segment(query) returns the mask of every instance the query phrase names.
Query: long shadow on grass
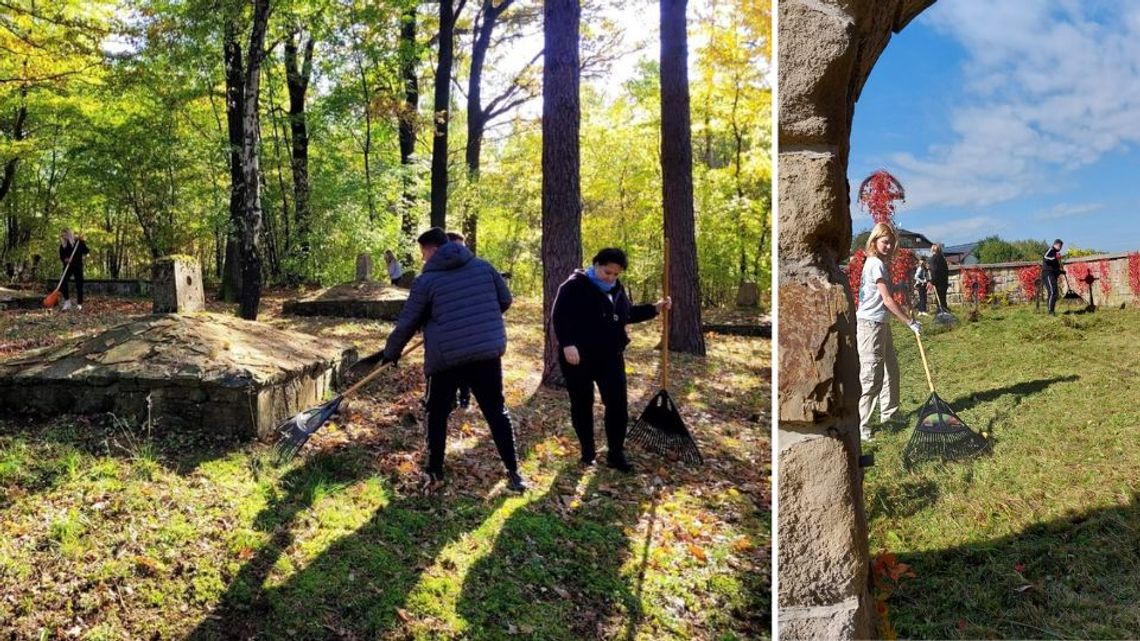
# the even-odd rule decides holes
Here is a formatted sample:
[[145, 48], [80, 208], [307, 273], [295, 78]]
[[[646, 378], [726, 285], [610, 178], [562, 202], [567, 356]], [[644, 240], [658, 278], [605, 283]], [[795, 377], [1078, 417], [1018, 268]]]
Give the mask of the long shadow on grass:
[[513, 513], [503, 526], [490, 553], [481, 558], [467, 573], [457, 609], [471, 627], [471, 639], [494, 639], [521, 632], [544, 639], [579, 640], [599, 636], [598, 626], [617, 612], [632, 624], [641, 618], [641, 602], [619, 571], [630, 553], [630, 542], [625, 532], [640, 519], [644, 495], [635, 489], [633, 482], [617, 483], [613, 472], [599, 469], [584, 480], [576, 463], [567, 463], [555, 478], [548, 493]]
[[1140, 494], [1136, 494], [1130, 504], [1081, 513], [1032, 526], [1017, 535], [919, 554], [899, 554], [900, 560], [910, 565], [916, 577], [905, 581], [890, 599], [890, 615], [900, 638], [1038, 638], [1133, 639], [1140, 628], [1140, 546], [1136, 535], [1140, 530]]
[[1055, 384], [1073, 382], [1077, 381], [1080, 377], [1074, 374], [1061, 376], [1018, 383], [999, 388], [991, 389], [975, 393], [966, 394], [947, 403], [957, 412], [966, 411], [984, 403], [991, 402], [1005, 395], [1011, 395], [1021, 398], [1037, 394]]

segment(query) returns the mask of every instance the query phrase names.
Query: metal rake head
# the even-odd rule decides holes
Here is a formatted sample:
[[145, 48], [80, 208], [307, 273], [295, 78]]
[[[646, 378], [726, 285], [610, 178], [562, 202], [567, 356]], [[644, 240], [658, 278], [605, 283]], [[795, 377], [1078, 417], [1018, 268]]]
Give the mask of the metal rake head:
[[991, 449], [991, 443], [985, 436], [973, 431], [936, 393], [932, 393], [919, 412], [917, 423], [903, 454], [904, 466], [909, 469], [914, 464], [924, 460], [960, 460], [976, 456]]
[[695, 441], [686, 427], [674, 403], [666, 390], [662, 389], [652, 399], [628, 434], [628, 441], [660, 454], [676, 454], [685, 462], [697, 465], [703, 463], [703, 458]]

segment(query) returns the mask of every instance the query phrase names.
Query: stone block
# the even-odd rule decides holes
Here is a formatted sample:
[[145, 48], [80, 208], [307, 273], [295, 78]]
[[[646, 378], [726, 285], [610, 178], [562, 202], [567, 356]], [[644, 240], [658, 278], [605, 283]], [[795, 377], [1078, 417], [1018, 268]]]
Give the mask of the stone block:
[[365, 252], [358, 255], [356, 263], [356, 281], [366, 281], [370, 280], [373, 267], [373, 262], [371, 256]]
[[848, 192], [844, 164], [836, 151], [828, 152], [801, 151], [779, 154], [779, 253], [781, 262], [808, 259], [835, 265], [848, 254], [851, 239]]
[[779, 475], [779, 608], [828, 606], [860, 598], [867, 586], [868, 556], [865, 524], [855, 502], [862, 499], [856, 488], [860, 472], [854, 459], [840, 439], [825, 437], [801, 442], [780, 452]]
[[825, 417], [849, 415], [854, 411], [858, 395], [858, 357], [855, 344], [855, 329], [851, 325], [853, 315], [849, 310], [849, 299], [845, 288], [822, 277], [801, 280], [783, 279], [779, 287], [780, 321], [783, 330], [779, 334], [779, 421], [814, 423]]
[[200, 264], [195, 258], [188, 256], [169, 256], [157, 259], [152, 268], [152, 284], [153, 312], [157, 314], [170, 313], [190, 313], [204, 311], [204, 296]]

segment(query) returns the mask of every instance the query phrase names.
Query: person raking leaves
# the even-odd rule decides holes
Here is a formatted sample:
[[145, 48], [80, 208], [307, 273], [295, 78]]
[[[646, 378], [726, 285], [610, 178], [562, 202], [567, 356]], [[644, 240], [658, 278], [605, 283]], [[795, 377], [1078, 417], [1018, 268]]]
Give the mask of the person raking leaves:
[[594, 387], [596, 383], [605, 410], [604, 419], [608, 450], [606, 460], [608, 466], [629, 473], [633, 468], [625, 456], [624, 445], [629, 421], [624, 350], [630, 341], [625, 325], [653, 319], [664, 308], [671, 308], [671, 299], [667, 297], [652, 304], [632, 305], [618, 277], [628, 266], [626, 254], [619, 248], [604, 248], [595, 255], [589, 268], [577, 270], [559, 286], [552, 310], [552, 326], [559, 349], [559, 361], [569, 395], [572, 425], [581, 445], [581, 464], [593, 465], [596, 457], [593, 420]]
[[442, 228], [432, 228], [417, 238], [424, 264], [423, 273], [414, 280], [406, 302], [379, 360], [381, 364], [397, 361], [404, 347], [419, 329], [423, 330], [425, 350], [424, 370], [428, 381], [427, 400], [427, 460], [424, 468], [426, 489], [436, 490], [444, 480], [444, 457], [448, 417], [453, 409], [458, 387], [463, 383], [469, 386], [490, 429], [493, 440], [506, 470], [508, 488], [522, 493], [527, 486], [519, 472], [513, 426], [504, 401], [501, 358], [505, 354], [507, 338], [503, 314], [512, 303], [512, 297], [499, 272], [486, 261], [476, 257], [462, 243], [450, 242]]
[[84, 256], [88, 254], [89, 250], [82, 236], [73, 233], [71, 229], [64, 228], [60, 237], [59, 256], [64, 269], [64, 273], [61, 284], [63, 299], [61, 310], [70, 310], [73, 306], [69, 293], [69, 280], [74, 280], [76, 289], [76, 302], [73, 309], [82, 310], [84, 299]]

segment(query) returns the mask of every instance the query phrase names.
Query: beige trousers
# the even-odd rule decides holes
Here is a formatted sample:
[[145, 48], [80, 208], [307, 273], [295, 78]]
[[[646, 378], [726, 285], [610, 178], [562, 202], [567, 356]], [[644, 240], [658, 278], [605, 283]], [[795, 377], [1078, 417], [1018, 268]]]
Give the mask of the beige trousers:
[[870, 437], [871, 416], [877, 399], [879, 405], [880, 421], [885, 423], [895, 414], [899, 405], [899, 371], [897, 358], [888, 322], [879, 323], [857, 319], [857, 338], [860, 361], [860, 374], [861, 394], [859, 402], [860, 432], [864, 438]]

